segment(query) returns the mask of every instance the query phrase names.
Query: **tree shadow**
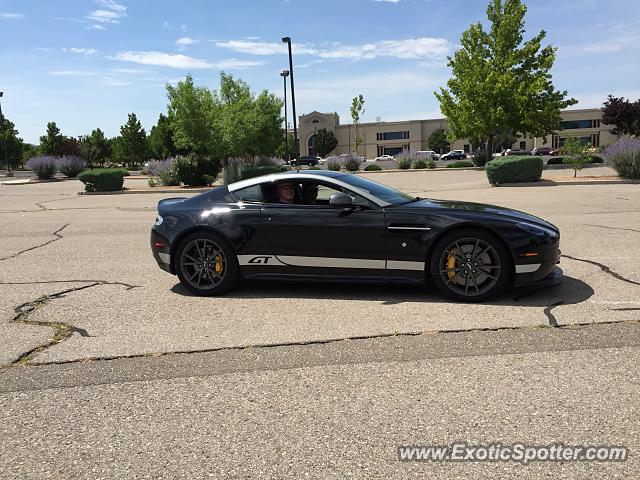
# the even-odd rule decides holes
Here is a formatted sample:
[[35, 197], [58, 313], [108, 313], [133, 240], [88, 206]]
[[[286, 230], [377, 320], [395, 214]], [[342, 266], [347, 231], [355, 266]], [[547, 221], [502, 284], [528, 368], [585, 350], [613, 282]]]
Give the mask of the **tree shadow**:
[[[270, 298], [346, 300], [380, 302], [384, 305], [392, 305], [406, 303], [422, 303], [426, 304], [445, 303], [464, 304], [447, 299], [432, 287], [427, 287], [421, 284], [383, 283], [361, 283], [275, 280], [242, 280], [236, 289], [221, 296], [224, 298], [245, 299], [263, 299]], [[549, 287], [523, 287], [509, 289], [493, 299], [477, 303], [484, 305], [546, 307], [553, 303], [567, 305], [582, 303], [592, 296], [594, 291], [589, 285], [581, 280], [565, 275], [560, 284]], [[195, 296], [178, 282], [170, 289], [174, 293], [185, 296]]]

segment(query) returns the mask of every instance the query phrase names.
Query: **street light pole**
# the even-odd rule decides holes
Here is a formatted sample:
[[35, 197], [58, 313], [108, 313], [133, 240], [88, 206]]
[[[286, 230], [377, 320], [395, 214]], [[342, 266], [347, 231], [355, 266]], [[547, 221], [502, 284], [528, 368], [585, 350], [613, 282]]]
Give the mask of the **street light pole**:
[[[11, 172], [10, 166], [8, 161], [8, 157], [6, 144], [6, 140], [4, 132], [4, 117], [2, 113], [1, 104], [0, 100], [0, 135], [2, 135], [3, 141], [3, 145], [5, 162], [7, 166], [7, 170], [6, 177], [13, 177], [13, 172]], [[3, 98], [3, 93], [4, 92], [0, 91], [0, 98]]]
[[296, 159], [299, 155], [299, 145], [297, 131], [297, 121], [295, 99], [294, 81], [293, 68], [292, 56], [291, 37], [283, 37], [282, 40], [283, 43], [287, 43], [288, 47], [289, 63], [290, 80], [291, 88], [291, 95], [293, 116], [294, 136], [294, 145], [293, 150], [294, 156]]
[[284, 131], [285, 143], [285, 160], [288, 165], [290, 160], [288, 153], [289, 152], [288, 147], [288, 134], [287, 129], [288, 125], [287, 118], [287, 98], [286, 77], [290, 75], [288, 70], [283, 70], [279, 75], [283, 77], [284, 93], [284, 117], [285, 127]]

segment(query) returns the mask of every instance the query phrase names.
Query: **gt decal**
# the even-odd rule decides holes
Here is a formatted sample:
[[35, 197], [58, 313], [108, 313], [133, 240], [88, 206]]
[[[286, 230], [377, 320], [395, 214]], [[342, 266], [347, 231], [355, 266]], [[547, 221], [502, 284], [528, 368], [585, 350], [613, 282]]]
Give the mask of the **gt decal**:
[[267, 264], [270, 258], [273, 258], [270, 256], [257, 256], [252, 258], [246, 263], [253, 264]]

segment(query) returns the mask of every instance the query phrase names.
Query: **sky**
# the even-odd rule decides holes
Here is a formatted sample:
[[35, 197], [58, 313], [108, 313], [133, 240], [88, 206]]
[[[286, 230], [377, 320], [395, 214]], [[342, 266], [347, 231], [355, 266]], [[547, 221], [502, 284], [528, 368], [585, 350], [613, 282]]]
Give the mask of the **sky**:
[[[366, 108], [361, 121], [392, 121], [441, 117], [434, 91], [445, 84], [450, 75], [446, 56], [455, 53], [462, 32], [473, 22], [485, 22], [487, 0], [185, 0], [0, 0], [0, 85], [3, 114], [15, 124], [24, 140], [37, 144], [49, 121], [55, 121], [65, 135], [79, 137], [98, 127], [114, 137], [130, 112], [135, 112], [148, 132], [166, 110], [166, 83], [175, 84], [191, 72], [196, 84], [218, 89], [220, 70], [245, 80], [256, 93], [264, 89], [283, 95], [282, 70], [289, 67], [286, 46], [280, 42], [283, 35], [292, 37], [297, 114], [337, 111], [343, 123], [350, 123], [349, 106], [353, 97], [363, 93]], [[545, 29], [548, 43], [559, 48], [552, 73], [556, 88], [567, 91], [580, 102], [574, 108], [600, 107], [608, 94], [640, 98], [640, 11], [638, 0], [529, 0], [525, 39]]]

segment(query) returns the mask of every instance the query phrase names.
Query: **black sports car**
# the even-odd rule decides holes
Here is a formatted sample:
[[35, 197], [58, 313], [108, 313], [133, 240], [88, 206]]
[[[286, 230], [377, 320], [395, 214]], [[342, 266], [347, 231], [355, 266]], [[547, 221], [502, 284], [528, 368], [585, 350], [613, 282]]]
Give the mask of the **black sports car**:
[[556, 266], [559, 260], [559, 230], [553, 225], [532, 215], [501, 207], [474, 203], [417, 198], [358, 175], [327, 171], [294, 171], [243, 180], [190, 198], [165, 199], [159, 202], [157, 219], [151, 233], [151, 246], [154, 258], [162, 269], [177, 275], [186, 288], [198, 295], [217, 295], [229, 290], [240, 278], [350, 280], [430, 282], [446, 296], [463, 301], [481, 301], [512, 285], [554, 284], [560, 281], [562, 273]]

